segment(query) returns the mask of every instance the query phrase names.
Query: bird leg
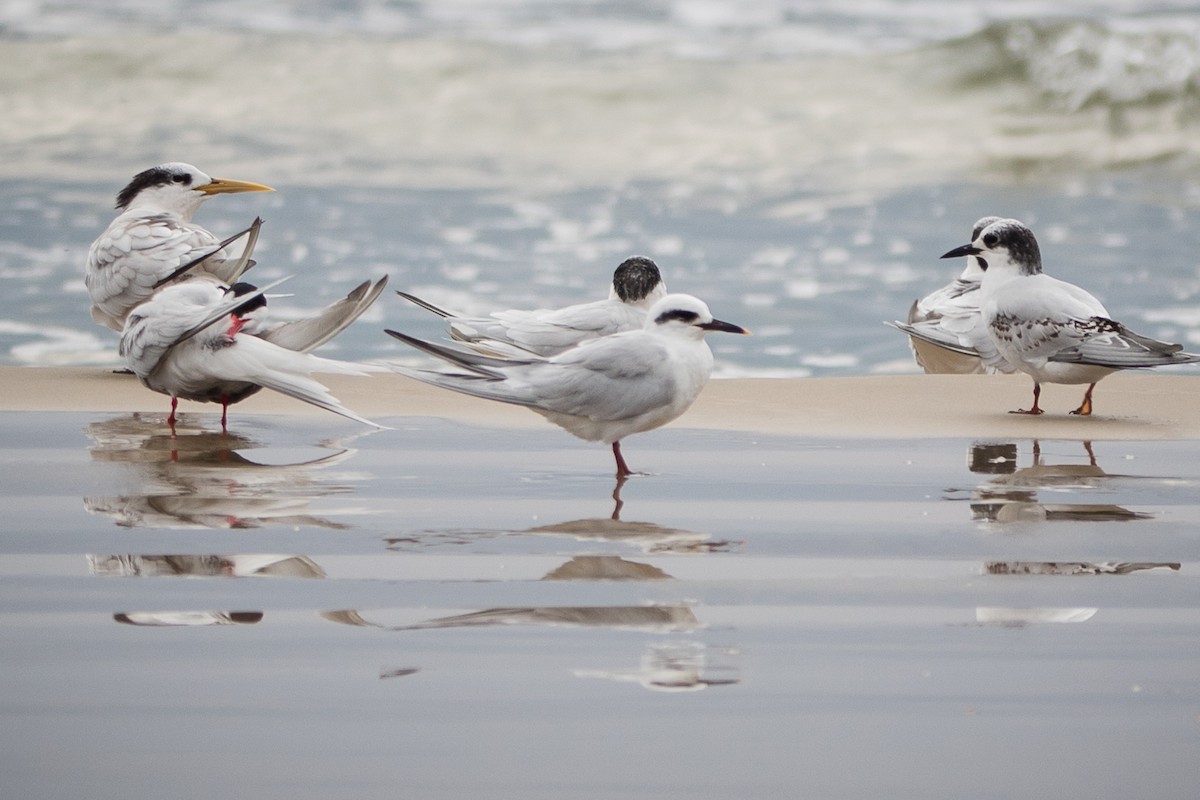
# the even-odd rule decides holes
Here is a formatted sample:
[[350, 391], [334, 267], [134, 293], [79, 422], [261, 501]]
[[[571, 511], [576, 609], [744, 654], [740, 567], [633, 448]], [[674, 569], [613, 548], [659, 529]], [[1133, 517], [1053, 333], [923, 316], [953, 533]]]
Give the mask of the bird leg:
[[1096, 384], [1093, 383], [1088, 386], [1081, 404], [1078, 408], [1070, 412], [1072, 415], [1088, 416], [1092, 414], [1092, 394]]
[[224, 395], [221, 397], [222, 409], [222, 415], [221, 420], [222, 434], [227, 435], [227, 427], [228, 397]]
[[167, 423], [171, 429], [173, 435], [175, 435], [176, 418], [176, 414], [178, 401], [177, 397], [172, 396], [171, 401], [171, 410], [167, 419]]
[[622, 455], [619, 441], [612, 442], [612, 450], [616, 461], [617, 471], [617, 478], [622, 480], [630, 475], [634, 474], [628, 467]]
[[1033, 396], [1034, 401], [1032, 407], [1027, 410], [1022, 409], [1009, 412], [1014, 414], [1033, 415], [1040, 415], [1045, 412], [1040, 408], [1038, 403], [1041, 390], [1040, 383], [1035, 381], [1034, 385]]
[[614, 508], [611, 517], [612, 520], [620, 520], [620, 513], [623, 507], [624, 503], [621, 497], [621, 490], [627, 479], [627, 476], [618, 475], [612, 496], [614, 503]]

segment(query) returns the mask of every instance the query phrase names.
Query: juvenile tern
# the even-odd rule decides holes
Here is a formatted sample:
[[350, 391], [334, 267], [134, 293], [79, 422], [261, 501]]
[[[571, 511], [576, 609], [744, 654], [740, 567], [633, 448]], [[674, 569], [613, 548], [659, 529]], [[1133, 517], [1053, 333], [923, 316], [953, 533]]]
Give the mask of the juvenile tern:
[[149, 297], [163, 280], [171, 277], [184, 265], [194, 262], [188, 276], [207, 276], [224, 285], [232, 284], [251, 263], [249, 258], [261, 219], [242, 233], [249, 237], [240, 258], [229, 258], [222, 248], [233, 239], [223, 241], [203, 227], [190, 221], [205, 199], [220, 194], [273, 190], [259, 183], [213, 178], [191, 165], [172, 161], [139, 173], [118, 193], [116, 206], [121, 212], [90, 247], [86, 267], [85, 281], [92, 303], [91, 313], [96, 322], [121, 332], [128, 311]]
[[714, 357], [703, 338], [710, 330], [746, 334], [745, 328], [715, 319], [704, 302], [687, 294], [666, 295], [651, 307], [642, 328], [593, 339], [551, 357], [504, 358], [427, 342], [389, 329], [385, 332], [409, 345], [452, 364], [455, 371], [438, 371], [391, 367], [402, 374], [433, 385], [474, 396], [528, 407], [581, 439], [611, 444], [619, 479], [632, 474], [621, 454], [620, 441], [629, 435], [657, 428], [680, 416], [691, 405], [710, 377]]
[[[396, 292], [402, 297], [449, 321], [452, 338], [463, 342], [481, 343], [485, 350], [496, 343], [514, 345], [518, 348], [543, 356], [554, 355], [587, 340], [643, 327], [648, 309], [667, 294], [656, 262], [643, 256], [635, 256], [625, 260], [615, 269], [608, 297], [603, 300], [569, 306], [560, 309], [516, 310], [497, 311], [486, 317], [468, 317], [443, 309], [407, 293]], [[515, 352], [505, 347], [504, 353]]]
[[289, 349], [241, 331], [263, 301], [262, 294], [278, 283], [260, 289], [240, 283], [239, 293], [208, 281], [187, 281], [165, 287], [127, 315], [119, 350], [127, 365], [148, 388], [171, 397], [171, 413], [167, 421], [173, 428], [178, 399], [222, 403], [222, 429], [226, 426], [228, 404], [241, 401], [265, 387], [374, 427], [380, 427], [343, 406], [322, 384], [309, 376], [315, 372], [360, 375], [381, 369], [365, 365], [332, 360]]
[[980, 256], [986, 265], [980, 289], [982, 318], [992, 343], [1003, 358], [1034, 379], [1033, 406], [1011, 413], [1042, 414], [1038, 403], [1042, 383], [1088, 384], [1081, 405], [1070, 413], [1089, 416], [1093, 411], [1092, 394], [1097, 381], [1118, 370], [1198, 362], [1200, 356], [1183, 352], [1181, 345], [1162, 342], [1133, 332], [1112, 318], [1097, 298], [1078, 286], [1050, 277], [1043, 272], [1040, 251], [1032, 231], [1018, 220], [1004, 219], [989, 224], [969, 243], [944, 254], [943, 258]]
[[[1002, 358], [990, 341], [980, 310], [980, 286], [986, 265], [980, 256], [968, 256], [962, 273], [950, 283], [914, 302], [907, 317], [907, 325], [897, 322], [888, 324], [910, 333], [909, 340], [916, 362], [928, 374], [1014, 373], [1017, 369]], [[978, 354], [969, 354], [929, 341], [938, 338], [946, 338], [974, 349]], [[971, 236], [972, 242], [986, 226], [1001, 219], [997, 216], [986, 216], [975, 222]], [[918, 326], [926, 338], [911, 333], [909, 326]]]

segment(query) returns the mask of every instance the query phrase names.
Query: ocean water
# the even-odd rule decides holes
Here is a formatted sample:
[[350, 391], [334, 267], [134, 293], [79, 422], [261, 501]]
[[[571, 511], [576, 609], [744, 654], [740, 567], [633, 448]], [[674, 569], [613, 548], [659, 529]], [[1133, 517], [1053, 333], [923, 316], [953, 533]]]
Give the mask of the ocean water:
[[[960, 265], [939, 260], [983, 213], [1015, 216], [1034, 226], [1050, 273], [1088, 287], [1134, 330], [1200, 348], [1199, 146], [1200, 12], [1188, 3], [943, 3], [659, 2], [361, 2], [57, 3], [1, 2], [0, 147], [0, 362], [16, 364], [113, 364], [116, 337], [91, 323], [81, 276], [87, 247], [108, 222], [115, 193], [137, 171], [165, 160], [189, 160], [214, 175], [268, 182], [278, 193], [216, 198], [196, 218], [218, 233], [237, 231], [258, 213], [267, 220], [257, 251], [259, 280], [294, 275], [275, 314], [283, 319], [327, 303], [361, 281], [388, 273], [392, 285], [465, 312], [561, 305], [601, 296], [616, 263], [637, 252], [657, 259], [671, 288], [704, 297], [719, 316], [753, 328], [755, 337], [713, 341], [719, 375], [848, 375], [914, 370], [904, 338], [880, 322], [904, 316], [912, 300], [952, 278]], [[381, 327], [438, 337], [436, 322], [390, 295], [329, 348], [331, 356], [410, 359]]]

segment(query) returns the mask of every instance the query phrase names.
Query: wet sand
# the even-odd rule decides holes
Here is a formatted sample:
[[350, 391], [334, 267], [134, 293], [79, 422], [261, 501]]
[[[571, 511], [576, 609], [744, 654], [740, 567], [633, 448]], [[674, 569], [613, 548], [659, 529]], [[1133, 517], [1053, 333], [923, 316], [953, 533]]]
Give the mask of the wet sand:
[[[835, 438], [992, 437], [1097, 440], [1194, 440], [1200, 437], [1200, 376], [1122, 373], [1101, 381], [1094, 394], [1096, 412], [1088, 419], [1068, 415], [1080, 402], [1084, 387], [1048, 385], [1043, 388], [1041, 404], [1048, 412], [1039, 417], [1008, 414], [1009, 410], [1029, 407], [1032, 383], [1026, 376], [976, 376], [928, 375], [800, 379], [736, 379], [711, 381], [691, 410], [673, 424], [684, 427], [769, 433], [780, 435]], [[167, 412], [170, 400], [141, 386], [135, 378], [100, 368], [40, 368], [0, 367], [0, 410]], [[549, 424], [527, 410], [459, 395], [392, 374], [367, 377], [319, 376], [345, 405], [370, 418], [406, 416], [433, 417], [501, 427], [545, 427]], [[230, 409], [233, 418], [243, 414], [325, 414], [329, 413], [265, 390]], [[217, 405], [180, 402], [183, 412], [219, 412]]]
[[1114, 376], [1098, 386], [1094, 419], [1067, 417], [1079, 394], [1073, 386], [1046, 389], [1047, 415], [1033, 420], [1004, 413], [1029, 399], [1025, 379], [902, 377], [711, 382], [690, 414], [626, 443], [631, 466], [649, 471], [615, 486], [607, 448], [574, 439], [528, 411], [457, 396], [390, 375], [333, 382], [336, 394], [357, 410], [396, 429], [379, 431], [265, 392], [232, 409], [229, 433], [221, 433], [216, 406], [186, 403], [175, 434], [163, 425], [168, 400], [104, 369], [0, 369], [0, 495], [8, 531], [0, 540], [0, 761], [11, 796], [122, 798], [250, 796], [263, 800], [329, 797], [659, 798], [876, 797], [915, 799], [1008, 796], [1191, 798], [1200, 720], [1200, 527], [1197, 378], [1161, 375]]

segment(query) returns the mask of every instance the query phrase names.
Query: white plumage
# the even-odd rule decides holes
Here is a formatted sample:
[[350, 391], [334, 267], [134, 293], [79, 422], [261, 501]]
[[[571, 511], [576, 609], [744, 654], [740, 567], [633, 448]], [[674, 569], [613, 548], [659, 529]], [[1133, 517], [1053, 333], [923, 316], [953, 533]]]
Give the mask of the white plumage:
[[943, 257], [981, 256], [987, 264], [981, 286], [981, 312], [990, 340], [1001, 357], [1034, 379], [1034, 401], [1030, 409], [1013, 413], [1043, 414], [1038, 404], [1041, 383], [1089, 384], [1080, 406], [1070, 413], [1082, 415], [1092, 414], [1092, 393], [1097, 381], [1119, 369], [1151, 367], [1200, 361], [1200, 356], [1183, 352], [1181, 345], [1162, 342], [1133, 332], [1111, 318], [1101, 302], [1082, 288], [1043, 274], [1039, 245], [1030, 229], [1018, 221], [1006, 218], [989, 224], [970, 243], [946, 253]]
[[395, 366], [396, 371], [430, 384], [495, 401], [525, 406], [582, 439], [612, 444], [619, 478], [631, 474], [620, 452], [620, 439], [661, 426], [680, 416], [693, 403], [710, 376], [714, 358], [703, 336], [711, 330], [747, 334], [743, 328], [714, 318], [706, 305], [695, 297], [677, 294], [665, 296], [651, 307], [643, 328], [587, 341], [552, 357], [503, 358], [427, 342], [388, 329], [387, 333], [408, 344], [461, 368], [457, 372], [418, 370]]
[[[1003, 358], [992, 344], [982, 319], [980, 288], [985, 266], [981, 256], [968, 256], [963, 271], [956, 279], [913, 303], [906, 324], [898, 322], [888, 323], [908, 333], [915, 360], [927, 374], [1013, 373], [1018, 369]], [[976, 222], [971, 235], [972, 242], [985, 227], [1002, 218], [987, 215]], [[970, 353], [935, 343], [941, 338], [974, 351]]]
[[253, 263], [249, 261], [261, 219], [240, 234], [248, 237], [240, 258], [230, 258], [223, 248], [226, 243], [191, 219], [205, 199], [217, 194], [272, 190], [262, 184], [213, 178], [187, 163], [171, 162], [141, 172], [117, 195], [119, 214], [90, 247], [84, 279], [92, 302], [92, 317], [98, 323], [121, 332], [128, 311], [151, 296], [157, 287], [187, 263], [205, 258], [186, 274], [191, 277], [208, 277], [219, 283], [230, 285]]
[[164, 287], [127, 316], [119, 349], [127, 365], [148, 388], [172, 397], [172, 413], [167, 422], [173, 425], [177, 398], [206, 402], [221, 402], [224, 408], [251, 395], [265, 387], [369, 425], [375, 424], [344, 407], [323, 385], [310, 376], [315, 372], [361, 375], [381, 368], [321, 358], [282, 347], [241, 330], [244, 324], [237, 311], [241, 306], [252, 305], [265, 289], [238, 295], [209, 281], [188, 281]]
[[[603, 300], [569, 306], [561, 309], [507, 310], [494, 312], [487, 317], [469, 317], [440, 308], [410, 294], [398, 292], [400, 296], [446, 319], [449, 323], [452, 339], [470, 343], [480, 343], [481, 349], [496, 350], [496, 344], [508, 345], [543, 356], [556, 355], [584, 341], [644, 327], [648, 309], [667, 294], [658, 266], [649, 258], [636, 256], [625, 260], [616, 268], [608, 297]], [[516, 352], [511, 348], [501, 348], [507, 353]]]

